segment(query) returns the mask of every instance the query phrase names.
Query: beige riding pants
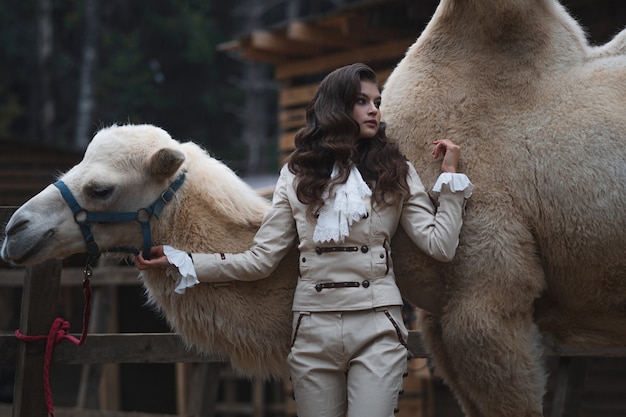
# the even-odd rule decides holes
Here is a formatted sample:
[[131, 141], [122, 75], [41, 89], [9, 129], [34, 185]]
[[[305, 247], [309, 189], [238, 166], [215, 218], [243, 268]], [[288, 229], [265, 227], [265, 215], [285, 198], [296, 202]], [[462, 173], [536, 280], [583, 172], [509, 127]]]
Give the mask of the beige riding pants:
[[407, 367], [407, 349], [405, 343], [408, 333], [403, 323], [400, 305], [371, 310], [343, 312], [294, 312], [293, 335], [293, 344], [288, 358], [298, 417], [393, 417]]

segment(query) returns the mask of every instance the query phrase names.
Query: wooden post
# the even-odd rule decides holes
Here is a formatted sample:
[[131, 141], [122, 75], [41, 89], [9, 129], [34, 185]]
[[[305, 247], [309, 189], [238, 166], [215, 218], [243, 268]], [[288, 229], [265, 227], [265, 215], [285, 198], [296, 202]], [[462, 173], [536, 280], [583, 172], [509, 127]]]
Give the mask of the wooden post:
[[196, 417], [214, 417], [216, 414], [216, 409], [220, 371], [223, 366], [222, 363], [216, 362], [210, 363], [199, 363], [193, 364], [192, 371], [191, 382], [189, 388], [189, 402], [186, 408], [187, 414]]
[[251, 391], [252, 413], [252, 417], [263, 417], [265, 414], [265, 406], [266, 402], [265, 395], [265, 383], [263, 379], [257, 378], [253, 378], [251, 381]]
[[[100, 402], [99, 394], [103, 371], [103, 364], [86, 364], [82, 366], [81, 375], [76, 404], [76, 409], [110, 409], [103, 406]], [[95, 333], [107, 333], [110, 326], [109, 320], [111, 308], [114, 301], [115, 288], [111, 286], [104, 286], [93, 289], [90, 328], [90, 332]]]
[[[26, 269], [22, 298], [20, 325], [21, 332], [26, 335], [47, 335], [55, 317], [60, 285], [62, 265], [59, 260], [50, 260]], [[48, 413], [45, 404], [43, 381], [45, 343], [20, 343], [18, 347], [14, 398], [13, 417], [47, 417]]]
[[556, 380], [555, 392], [552, 406], [551, 417], [578, 417], [580, 414], [580, 410], [583, 403], [583, 394], [586, 378], [587, 362], [587, 358], [581, 357], [560, 357]]

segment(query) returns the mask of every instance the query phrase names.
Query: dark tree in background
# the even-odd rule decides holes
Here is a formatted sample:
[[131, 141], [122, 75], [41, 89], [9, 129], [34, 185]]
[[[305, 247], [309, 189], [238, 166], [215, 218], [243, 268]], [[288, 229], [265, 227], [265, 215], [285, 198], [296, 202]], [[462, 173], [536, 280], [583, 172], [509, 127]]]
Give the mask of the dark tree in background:
[[242, 175], [276, 172], [278, 163], [276, 114], [278, 85], [272, 79], [272, 68], [267, 65], [243, 60], [216, 49], [219, 44], [256, 29], [279, 26], [290, 20], [307, 18], [358, 0], [18, 0], [1, 0], [0, 5], [0, 139], [24, 143], [52, 145], [82, 151], [98, 129], [116, 123], [150, 123], [163, 127], [175, 138], [182, 141], [191, 140], [200, 143]]
[[[8, 139], [15, 138], [18, 133], [22, 137], [34, 135], [34, 132], [28, 132], [28, 126], [30, 121], [28, 115], [34, 113], [27, 108], [32, 100], [30, 93], [34, 88], [34, 79], [38, 79], [37, 68], [37, 52], [35, 48], [38, 42], [34, 33], [37, 29], [37, 5], [33, 2], [13, 1], [0, 2], [0, 139]], [[28, 21], [28, 26], [24, 23]]]
[[[248, 139], [242, 139], [242, 127], [246, 120], [245, 109], [246, 67], [236, 58], [216, 50], [217, 44], [233, 39], [248, 23], [231, 15], [232, 11], [246, 1], [186, 0], [3, 0], [0, 7], [0, 140], [49, 144], [83, 150], [97, 129], [116, 123], [151, 123], [164, 128], [175, 138], [182, 141], [191, 140], [202, 144], [218, 157], [230, 162], [236, 170], [251, 166], [262, 171], [263, 167], [246, 163]], [[264, 108], [256, 110], [271, 113], [273, 102], [269, 100]], [[258, 132], [262, 139], [272, 135], [267, 132]]]
[[98, 51], [100, 28], [98, 13], [100, 6], [100, 0], [83, 0], [83, 14], [84, 26], [83, 31], [84, 35], [80, 68], [77, 104], [76, 122], [74, 136], [74, 146], [81, 148], [86, 148], [89, 142], [90, 134], [90, 128], [93, 115], [93, 111], [95, 103], [94, 98], [95, 80]]
[[219, 70], [224, 70], [227, 76], [236, 66], [228, 67], [227, 56], [218, 57], [215, 50], [217, 44], [226, 39], [220, 37], [215, 17], [210, 14], [212, 5], [210, 1], [192, 1], [182, 2], [178, 0], [144, 1], [120, 1], [103, 2], [103, 15], [101, 67], [108, 69], [100, 74], [96, 94], [98, 122], [105, 124], [131, 122], [149, 122], [163, 127], [179, 140], [191, 139], [217, 146], [229, 141], [226, 133], [236, 128], [231, 121], [230, 126], [221, 111], [221, 106], [236, 102], [240, 93], [220, 76]]

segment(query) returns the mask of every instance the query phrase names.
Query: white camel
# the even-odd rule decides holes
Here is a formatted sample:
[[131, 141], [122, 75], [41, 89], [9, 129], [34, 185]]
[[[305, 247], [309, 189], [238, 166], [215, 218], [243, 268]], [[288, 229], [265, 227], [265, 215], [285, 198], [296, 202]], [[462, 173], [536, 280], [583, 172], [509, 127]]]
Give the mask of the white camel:
[[466, 172], [477, 188], [468, 204], [459, 248], [454, 263], [444, 266], [417, 252], [398, 263], [414, 280], [399, 279], [404, 294], [410, 298], [419, 289], [439, 281], [439, 296], [423, 295], [431, 301], [423, 320], [424, 337], [438, 367], [468, 416], [541, 416], [545, 380], [539, 330], [550, 332], [563, 342], [587, 346], [626, 345], [626, 29], [603, 47], [590, 47], [581, 28], [556, 0], [442, 0], [427, 27], [390, 76], [383, 91], [382, 108], [390, 137], [396, 138], [426, 184], [433, 184], [439, 171], [427, 154], [433, 138], [448, 137], [462, 146], [461, 171]]
[[[241, 251], [248, 248], [268, 206], [268, 201], [259, 195], [222, 163], [213, 158], [197, 145], [190, 142], [181, 144], [162, 129], [149, 125], [128, 125], [106, 128], [97, 133], [88, 147], [83, 160], [60, 178], [84, 210], [91, 212], [118, 212], [131, 213], [151, 205], [185, 171], [185, 180], [158, 218], [151, 218], [152, 243], [168, 243], [189, 252]], [[171, 325], [190, 346], [231, 360], [234, 367], [247, 375], [265, 377], [283, 377], [287, 374], [286, 359], [291, 329], [291, 303], [297, 277], [297, 252], [295, 247], [271, 278], [253, 282], [224, 285], [201, 284], [181, 294], [174, 293], [175, 282], [162, 271], [145, 272], [142, 280], [150, 300], [165, 316]], [[57, 187], [50, 185], [16, 211], [6, 226], [6, 236], [2, 248], [2, 258], [17, 264], [35, 264], [47, 259], [66, 257], [86, 250], [85, 242], [72, 213]], [[143, 248], [144, 242], [139, 222], [93, 223], [91, 231], [100, 250], [115, 248]]]
[[[456, 259], [443, 265], [419, 253], [399, 230], [393, 241], [394, 268], [404, 296], [426, 310], [423, 335], [437, 365], [469, 417], [540, 416], [545, 383], [539, 330], [549, 331], [564, 342], [591, 346], [626, 344], [626, 61], [626, 31], [601, 48], [589, 47], [579, 26], [555, 0], [442, 0], [431, 22], [389, 78], [383, 94], [383, 111], [392, 137], [396, 137], [426, 184], [433, 184], [438, 170], [428, 155], [433, 138], [449, 137], [463, 146], [462, 167], [477, 187], [468, 206]], [[100, 130], [87, 150], [84, 160], [61, 178], [85, 210], [130, 212], [151, 204], [185, 170], [187, 179], [157, 219], [151, 219], [153, 243], [169, 243], [186, 251], [236, 251], [247, 248], [268, 204], [225, 167], [191, 143], [181, 144], [153, 126], [121, 126]], [[290, 302], [297, 275], [296, 255], [293, 251], [270, 279], [222, 286], [202, 284], [180, 295], [174, 293], [174, 283], [160, 271], [147, 273], [143, 278], [149, 296], [190, 345], [229, 357], [235, 366], [249, 375], [285, 375], [291, 323]], [[1, 254], [4, 259], [23, 265], [86, 251], [82, 235], [57, 187], [49, 186], [18, 210], [9, 222]], [[93, 224], [93, 233], [100, 248], [144, 245], [139, 225], [125, 224]]]

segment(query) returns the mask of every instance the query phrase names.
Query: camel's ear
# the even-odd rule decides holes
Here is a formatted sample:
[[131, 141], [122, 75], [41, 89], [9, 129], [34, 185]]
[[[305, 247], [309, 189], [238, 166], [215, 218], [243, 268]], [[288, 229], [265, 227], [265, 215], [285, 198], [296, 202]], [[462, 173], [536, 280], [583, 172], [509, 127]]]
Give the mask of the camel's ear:
[[156, 153], [152, 155], [149, 167], [149, 171], [152, 176], [161, 177], [165, 177], [170, 176], [175, 173], [184, 161], [186, 156], [180, 151], [168, 148], [158, 149]]

